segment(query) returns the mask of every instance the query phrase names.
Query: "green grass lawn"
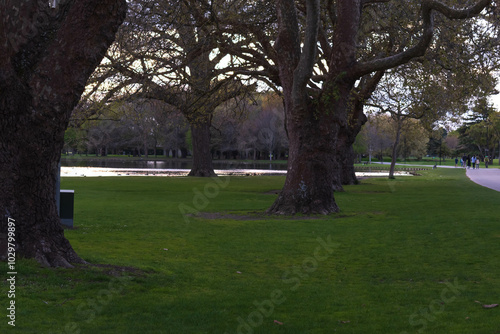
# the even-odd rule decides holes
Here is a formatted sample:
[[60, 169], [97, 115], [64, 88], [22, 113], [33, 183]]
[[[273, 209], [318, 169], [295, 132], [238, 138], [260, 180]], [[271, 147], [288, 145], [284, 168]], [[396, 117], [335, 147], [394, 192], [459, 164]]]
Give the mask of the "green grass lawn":
[[[260, 215], [277, 197], [272, 191], [282, 188], [284, 177], [235, 177], [218, 179], [143, 177], [89, 178], [63, 178], [63, 189], [75, 189], [75, 229], [64, 232], [79, 255], [93, 264], [109, 264], [121, 267], [82, 267], [72, 270], [42, 268], [31, 260], [17, 260], [16, 328], [9, 327], [5, 316], [0, 328], [0, 333], [222, 333], [309, 333], [460, 333], [500, 333], [500, 308], [486, 309], [480, 304], [500, 304], [500, 224], [498, 218], [499, 193], [476, 185], [467, 179], [462, 169], [439, 169], [420, 172], [424, 176], [363, 180], [362, 185], [346, 187], [346, 192], [335, 195], [343, 212], [326, 217], [301, 217], [289, 218]], [[195, 211], [226, 214], [220, 219], [185, 217], [180, 213]], [[8, 299], [3, 297], [5, 315]], [[3, 291], [8, 290], [4, 280]]]

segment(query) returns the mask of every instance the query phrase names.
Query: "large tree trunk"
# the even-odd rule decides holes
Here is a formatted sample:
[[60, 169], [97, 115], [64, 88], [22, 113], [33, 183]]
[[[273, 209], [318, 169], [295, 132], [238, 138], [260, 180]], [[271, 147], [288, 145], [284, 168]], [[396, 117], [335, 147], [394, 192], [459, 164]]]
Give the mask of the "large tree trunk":
[[300, 43], [297, 13], [294, 2], [290, 0], [277, 0], [277, 9], [279, 24], [279, 32], [275, 47], [277, 51], [279, 72], [283, 91], [287, 130], [289, 142], [289, 159], [285, 184], [280, 194], [268, 212], [280, 214], [327, 214], [340, 211], [334, 199], [334, 186], [339, 184], [339, 164], [337, 147], [340, 128], [347, 127], [350, 92], [354, 86], [355, 81], [345, 76], [346, 71], [351, 65], [355, 55], [355, 48], [344, 47], [355, 44], [355, 35], [360, 12], [352, 8], [358, 8], [359, 2], [339, 5], [339, 25], [346, 23], [346, 29], [340, 31], [335, 37], [335, 44], [340, 47], [332, 51], [332, 57], [329, 65], [332, 70], [317, 97], [309, 94], [307, 88], [307, 83], [311, 77], [316, 56], [318, 26], [320, 21], [318, 0], [307, 1], [307, 23], [303, 47]]
[[211, 136], [210, 132], [211, 122], [211, 115], [191, 124], [192, 141], [193, 149], [193, 166], [188, 176], [209, 177], [217, 176], [214, 172], [212, 158], [210, 150]]
[[[2, 125], [1, 145], [2, 157], [0, 161], [0, 182], [2, 186], [1, 202], [3, 207], [2, 213], [7, 215], [2, 221], [2, 234], [6, 229], [5, 225], [7, 217], [15, 222], [15, 237], [16, 253], [28, 258], [34, 258], [40, 263], [47, 266], [58, 266], [69, 267], [71, 263], [84, 263], [74, 251], [64, 236], [63, 230], [60, 224], [55, 201], [55, 184], [64, 130], [60, 127], [57, 132], [47, 129], [48, 121], [40, 122], [28, 116], [30, 109], [25, 105], [16, 104], [2, 105], [2, 111], [18, 112], [20, 117], [13, 117], [3, 120]], [[22, 101], [23, 93], [16, 89], [10, 93], [13, 101]], [[8, 133], [4, 132], [5, 127], [18, 130]]]
[[[339, 127], [334, 120], [334, 113], [317, 113], [310, 110], [295, 116], [293, 121], [289, 120], [293, 117], [287, 117], [287, 125], [289, 145], [289, 156], [286, 180], [283, 188], [277, 199], [267, 212], [277, 214], [294, 214], [298, 213], [309, 214], [326, 214], [340, 211], [334, 199], [334, 186], [337, 182], [338, 173], [336, 169], [338, 165], [336, 161], [336, 148], [335, 143]], [[314, 108], [311, 104], [308, 108]]]
[[8, 222], [15, 223], [15, 243], [16, 255], [35, 259], [42, 265], [72, 267], [71, 263], [83, 263], [64, 236], [56, 208], [55, 197], [56, 174], [64, 141], [64, 135], [72, 110], [77, 103], [87, 80], [104, 55], [126, 13], [126, 2], [122, 0], [101, 0], [85, 1], [64, 1], [57, 9], [50, 8], [46, 2], [25, 2], [9, 1], [0, 7], [3, 17], [10, 17], [11, 21], [3, 24], [0, 30], [0, 44], [6, 48], [0, 53], [0, 182], [2, 188], [0, 195], [0, 214], [2, 218], [0, 229], [0, 243], [6, 243], [7, 228]]
[[[385, 70], [399, 66], [413, 59], [424, 55], [432, 40], [434, 29], [434, 9], [451, 19], [464, 19], [478, 14], [491, 0], [482, 0], [468, 8], [461, 10], [448, 7], [437, 1], [424, 1], [421, 8], [422, 16], [422, 34], [419, 41], [413, 47], [405, 48], [397, 54], [391, 54], [392, 42], [387, 57], [380, 57], [364, 62], [357, 61], [359, 49], [359, 34], [361, 23], [361, 15], [366, 5], [384, 1], [340, 0], [330, 3], [334, 24], [333, 33], [319, 28], [321, 17], [319, 0], [307, 0], [301, 3], [301, 15], [305, 14], [305, 22], [300, 23], [295, 0], [276, 0], [278, 24], [277, 36], [272, 54], [279, 71], [279, 79], [284, 97], [286, 121], [290, 145], [290, 156], [287, 176], [283, 190], [269, 211], [273, 213], [292, 214], [297, 212], [308, 213], [326, 213], [339, 211], [333, 197], [333, 190], [341, 175], [335, 177], [335, 169], [341, 160], [352, 162], [347, 153], [354, 139], [345, 140], [340, 137], [353, 124], [350, 113], [354, 103], [362, 104], [363, 99], [369, 97], [370, 85], [373, 90], [378, 83], [377, 76], [382, 75]], [[310, 83], [317, 58], [316, 51], [319, 43], [326, 57], [326, 62], [317, 67], [329, 67], [322, 79], [322, 84]], [[364, 81], [371, 73], [375, 73], [366, 87], [357, 92], [352, 91], [357, 80]], [[354, 126], [352, 133], [354, 137], [360, 131]], [[356, 103], [352, 94], [360, 93]], [[363, 110], [354, 106], [354, 110]]]

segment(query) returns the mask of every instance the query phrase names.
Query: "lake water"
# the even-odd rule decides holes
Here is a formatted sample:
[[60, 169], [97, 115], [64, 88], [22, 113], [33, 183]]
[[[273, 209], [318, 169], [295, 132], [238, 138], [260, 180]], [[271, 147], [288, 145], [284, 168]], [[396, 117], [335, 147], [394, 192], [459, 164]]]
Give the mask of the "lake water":
[[[134, 168], [143, 169], [147, 168], [156, 169], [192, 169], [192, 161], [188, 160], [179, 160], [175, 159], [169, 160], [143, 160], [119, 159], [111, 158], [107, 159], [79, 158], [68, 159], [63, 157], [61, 160], [61, 166], [66, 167], [93, 167], [116, 168]], [[235, 169], [258, 169], [281, 170], [286, 170], [287, 166], [286, 164], [271, 163], [262, 161], [254, 162], [243, 162], [237, 161], [233, 162], [213, 160], [214, 169], [218, 170]]]

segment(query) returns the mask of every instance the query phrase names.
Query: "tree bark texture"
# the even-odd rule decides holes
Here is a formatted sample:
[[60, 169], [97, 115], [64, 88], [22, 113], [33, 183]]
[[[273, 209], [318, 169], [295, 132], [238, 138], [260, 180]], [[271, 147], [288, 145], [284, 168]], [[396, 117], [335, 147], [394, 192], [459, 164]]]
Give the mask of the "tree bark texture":
[[[294, 214], [298, 213], [309, 214], [326, 214], [340, 211], [334, 199], [334, 185], [336, 181], [337, 174], [335, 170], [335, 146], [331, 144], [335, 142], [339, 127], [332, 119], [335, 115], [323, 113], [319, 115], [309, 109], [297, 111], [293, 117], [287, 116], [287, 128], [289, 132], [289, 158], [285, 184], [277, 199], [268, 211], [277, 214]], [[311, 132], [313, 128], [318, 132]]]
[[339, 136], [337, 147], [337, 156], [336, 160], [339, 164], [339, 168], [338, 175], [339, 173], [338, 181], [335, 185], [334, 189], [338, 192], [340, 191], [344, 191], [343, 186], [346, 185], [354, 185], [359, 183], [359, 182], [355, 174], [354, 162], [355, 156], [354, 150], [351, 141], [347, 138], [341, 135]]
[[307, 1], [307, 24], [304, 43], [301, 49], [296, 10], [293, 0], [277, 0], [277, 7], [280, 30], [276, 44], [280, 77], [283, 89], [287, 131], [289, 138], [289, 157], [286, 181], [281, 193], [268, 212], [279, 214], [327, 214], [340, 211], [334, 199], [334, 187], [339, 184], [339, 167], [337, 147], [340, 128], [347, 127], [347, 111], [349, 107], [349, 94], [355, 83], [344, 75], [355, 55], [355, 48], [345, 47], [355, 45], [355, 26], [359, 19], [359, 10], [349, 10], [349, 6], [339, 6], [339, 24], [345, 24], [345, 29], [341, 29], [335, 37], [338, 47], [334, 52], [330, 66], [333, 70], [325, 84], [320, 96], [316, 100], [307, 95], [306, 83], [310, 79], [315, 59], [315, 52], [319, 22], [319, 2], [314, 0]]
[[210, 131], [211, 123], [211, 115], [210, 115], [202, 120], [191, 124], [192, 141], [193, 151], [193, 166], [188, 176], [209, 177], [217, 176], [213, 168], [212, 157], [210, 149], [211, 137]]
[[358, 89], [351, 90], [350, 95], [350, 100], [348, 114], [348, 121], [346, 126], [342, 127], [339, 136], [337, 147], [337, 160], [339, 164], [339, 182], [335, 186], [335, 191], [343, 191], [343, 185], [352, 185], [360, 183], [356, 177], [354, 165], [355, 155], [353, 145], [364, 124], [367, 122], [367, 118], [363, 111], [365, 101], [371, 97], [381, 79], [384, 77], [384, 71], [379, 71], [372, 75], [366, 75], [362, 78]]
[[[462, 19], [476, 15], [492, 1], [480, 0], [475, 4], [465, 9], [450, 8], [438, 1], [428, 0], [422, 1], [421, 14], [422, 33], [419, 39], [413, 46], [390, 55], [392, 47], [388, 50], [389, 55], [361, 62], [357, 60], [357, 39], [364, 6], [382, 1], [338, 0], [330, 5], [335, 7], [334, 13], [335, 29], [328, 42], [323, 34], [321, 42], [323, 52], [327, 53], [328, 70], [322, 79], [322, 85], [312, 89], [308, 84], [311, 79], [315, 61], [320, 21], [319, 0], [305, 0], [305, 30], [299, 29], [298, 11], [294, 0], [276, 0], [278, 23], [278, 34], [274, 46], [280, 82], [283, 92], [287, 130], [289, 138], [289, 153], [288, 172], [283, 190], [269, 210], [270, 213], [286, 214], [303, 213], [319, 213], [326, 214], [339, 211], [333, 196], [334, 188], [340, 189], [343, 182], [347, 184], [356, 182], [352, 167], [352, 145], [365, 120], [362, 111], [363, 100], [370, 96], [377, 85], [385, 70], [396, 67], [424, 55], [432, 40], [434, 32], [434, 11], [438, 11], [449, 19]], [[367, 80], [366, 86], [355, 86], [358, 80], [362, 81]]]
[[56, 175], [64, 140], [64, 135], [71, 113], [84, 89], [86, 81], [101, 60], [106, 50], [114, 39], [114, 35], [125, 16], [126, 4], [124, 0], [62, 1], [57, 8], [50, 8], [46, 1], [8, 1], [0, 7], [1, 14], [0, 29], [0, 118], [0, 183], [2, 187], [0, 194], [0, 212], [1, 216], [0, 243], [6, 243], [7, 221], [15, 221], [15, 243], [17, 256], [35, 259], [44, 266], [55, 266], [72, 267], [71, 263], [84, 263], [64, 236], [55, 202]]

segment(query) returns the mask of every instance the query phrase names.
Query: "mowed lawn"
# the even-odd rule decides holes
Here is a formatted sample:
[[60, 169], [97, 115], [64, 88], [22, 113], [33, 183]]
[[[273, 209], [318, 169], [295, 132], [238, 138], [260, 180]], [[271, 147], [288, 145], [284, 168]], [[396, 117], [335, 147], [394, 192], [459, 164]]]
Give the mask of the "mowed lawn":
[[[222, 177], [218, 179], [150, 177], [63, 178], [62, 189], [75, 189], [75, 229], [64, 232], [80, 256], [90, 263], [112, 265], [71, 269], [46, 269], [29, 260], [17, 260], [16, 327], [8, 326], [6, 316], [0, 327], [0, 333], [223, 333], [461, 333], [500, 333], [500, 307], [485, 309], [483, 305], [500, 304], [500, 193], [476, 185], [467, 179], [463, 169], [421, 171], [422, 176], [363, 180], [362, 185], [346, 187], [346, 192], [334, 195], [343, 212], [325, 217], [270, 217], [262, 213], [271, 205], [285, 177]], [[2, 298], [6, 315], [7, 298]], [[195, 217], [195, 211], [204, 212], [201, 216]], [[8, 290], [4, 280], [3, 291]]]

